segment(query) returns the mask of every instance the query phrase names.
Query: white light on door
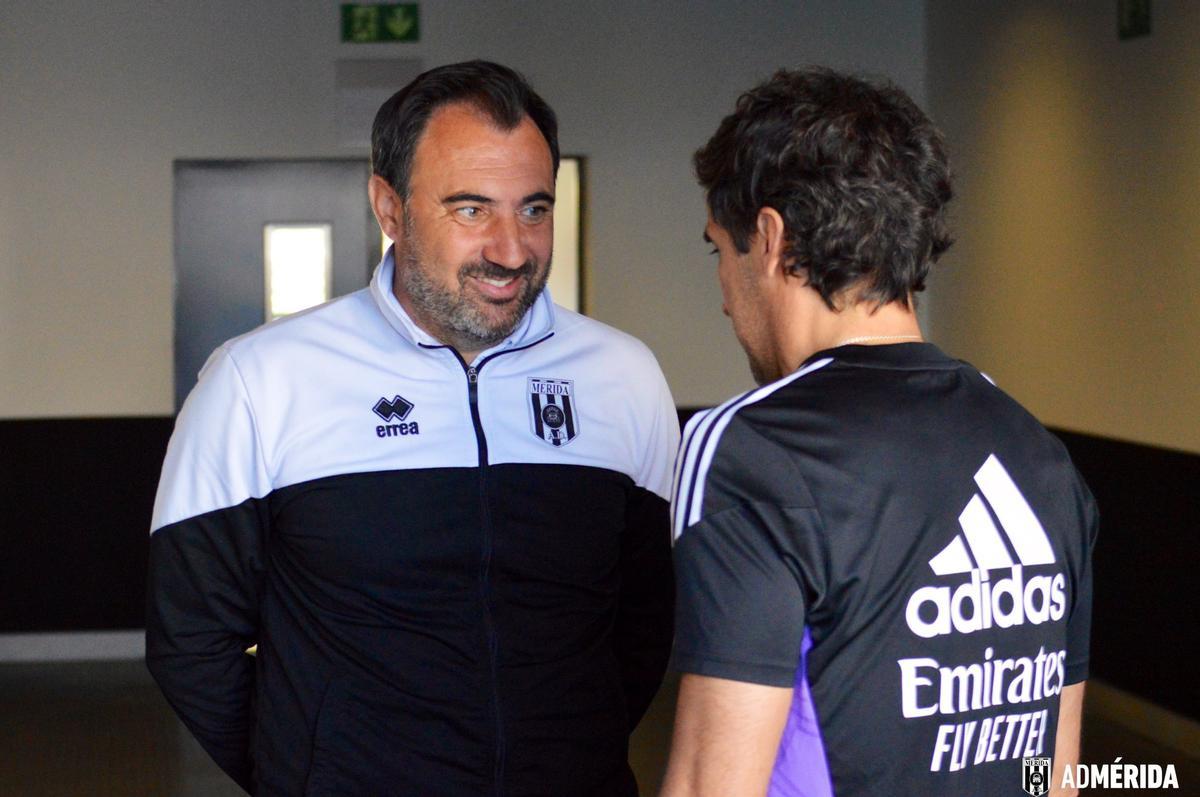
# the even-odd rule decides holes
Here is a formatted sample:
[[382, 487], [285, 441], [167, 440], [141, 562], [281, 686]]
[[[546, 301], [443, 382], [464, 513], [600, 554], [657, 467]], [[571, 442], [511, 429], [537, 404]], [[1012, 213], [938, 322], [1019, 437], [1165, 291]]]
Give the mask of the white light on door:
[[329, 301], [331, 289], [331, 224], [266, 224], [264, 228], [264, 252], [267, 320], [272, 320]]

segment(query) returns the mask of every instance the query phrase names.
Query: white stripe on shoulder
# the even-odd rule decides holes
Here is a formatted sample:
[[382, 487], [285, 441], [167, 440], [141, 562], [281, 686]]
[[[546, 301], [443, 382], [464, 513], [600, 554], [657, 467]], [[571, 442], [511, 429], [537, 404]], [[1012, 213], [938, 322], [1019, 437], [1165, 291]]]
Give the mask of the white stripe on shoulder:
[[722, 433], [738, 410], [762, 400], [800, 378], [832, 363], [834, 358], [823, 358], [781, 379], [730, 400], [689, 422], [684, 445], [680, 452], [675, 480], [674, 503], [672, 510], [672, 535], [675, 540], [689, 527], [699, 521], [703, 505], [706, 477]]
[[693, 443], [697, 438], [697, 430], [705, 420], [719, 408], [699, 411], [689, 419], [684, 428], [681, 445], [676, 458], [671, 494], [672, 514], [672, 529], [681, 527], [681, 515], [683, 502], [681, 498], [682, 473], [691, 467], [687, 464], [692, 460], [694, 448]]

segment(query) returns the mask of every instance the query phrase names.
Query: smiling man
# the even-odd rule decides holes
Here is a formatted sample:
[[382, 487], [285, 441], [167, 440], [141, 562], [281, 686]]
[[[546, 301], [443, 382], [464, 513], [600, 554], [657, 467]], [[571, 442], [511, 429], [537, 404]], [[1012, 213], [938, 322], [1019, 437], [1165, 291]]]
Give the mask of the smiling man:
[[[400, 246], [393, 290], [404, 309], [419, 326], [455, 348], [466, 362], [510, 334], [541, 294], [550, 270], [555, 155], [535, 122], [527, 115], [509, 129], [499, 128], [485, 110], [463, 102], [442, 107], [433, 115], [412, 159], [418, 166], [409, 179], [404, 199], [394, 186], [403, 176], [376, 174], [370, 181], [371, 201], [384, 232]], [[386, 151], [377, 158], [377, 170], [394, 171], [403, 167], [388, 162]]]
[[214, 759], [249, 792], [273, 795], [637, 795], [627, 758], [628, 737], [659, 686], [671, 642], [672, 588], [666, 496], [678, 433], [674, 404], [651, 352], [627, 335], [554, 305], [544, 286], [550, 269], [558, 147], [554, 113], [520, 76], [503, 66], [477, 61], [427, 71], [381, 107], [373, 129], [371, 203], [382, 230], [395, 241], [366, 289], [230, 341], [214, 353], [180, 415], [167, 455], [152, 524], [147, 661], [171, 704]]
[[783, 71], [744, 94], [694, 160], [710, 209], [704, 237], [714, 245], [724, 306], [760, 387], [692, 418], [677, 463], [673, 508], [678, 605], [674, 666], [683, 672], [665, 797], [848, 797], [854, 795], [1000, 795], [1045, 793], [1051, 757], [1058, 774], [1078, 756], [1080, 711], [1087, 666], [1096, 506], [1060, 442], [980, 372], [925, 342], [913, 307], [931, 266], [950, 244], [945, 219], [952, 188], [942, 135], [902, 90], [822, 69]]

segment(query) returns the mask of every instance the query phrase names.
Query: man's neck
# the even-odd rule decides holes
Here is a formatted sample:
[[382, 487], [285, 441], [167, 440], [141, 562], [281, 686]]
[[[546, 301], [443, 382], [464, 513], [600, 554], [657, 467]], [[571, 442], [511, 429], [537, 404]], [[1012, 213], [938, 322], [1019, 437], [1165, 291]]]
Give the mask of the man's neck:
[[465, 351], [459, 347], [455, 346], [451, 346], [468, 366], [472, 364], [478, 357], [482, 353], [483, 349], [472, 351]]
[[910, 305], [893, 302], [882, 306], [867, 302], [860, 302], [842, 310], [833, 317], [818, 341], [820, 350], [848, 344], [867, 345], [885, 345], [920, 341], [922, 337], [920, 326]]
[[788, 307], [782, 324], [775, 328], [782, 330], [782, 336], [777, 339], [776, 351], [780, 359], [778, 364], [781, 374], [790, 373], [814, 353], [842, 345], [884, 345], [918, 342], [924, 339], [911, 304], [893, 302], [880, 306], [870, 301], [861, 301], [832, 310], [825, 305], [816, 292], [809, 289], [810, 295], [800, 299], [808, 305], [804, 308]]

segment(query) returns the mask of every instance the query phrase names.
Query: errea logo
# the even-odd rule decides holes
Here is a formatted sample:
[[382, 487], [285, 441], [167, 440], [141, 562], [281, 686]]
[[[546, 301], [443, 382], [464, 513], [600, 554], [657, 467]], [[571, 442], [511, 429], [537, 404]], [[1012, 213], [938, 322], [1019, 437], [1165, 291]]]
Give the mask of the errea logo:
[[373, 407], [373, 412], [387, 423], [376, 426], [376, 433], [379, 438], [412, 435], [420, 434], [417, 421], [405, 422], [415, 407], [413, 403], [399, 395], [395, 395], [390, 401], [381, 397]]

